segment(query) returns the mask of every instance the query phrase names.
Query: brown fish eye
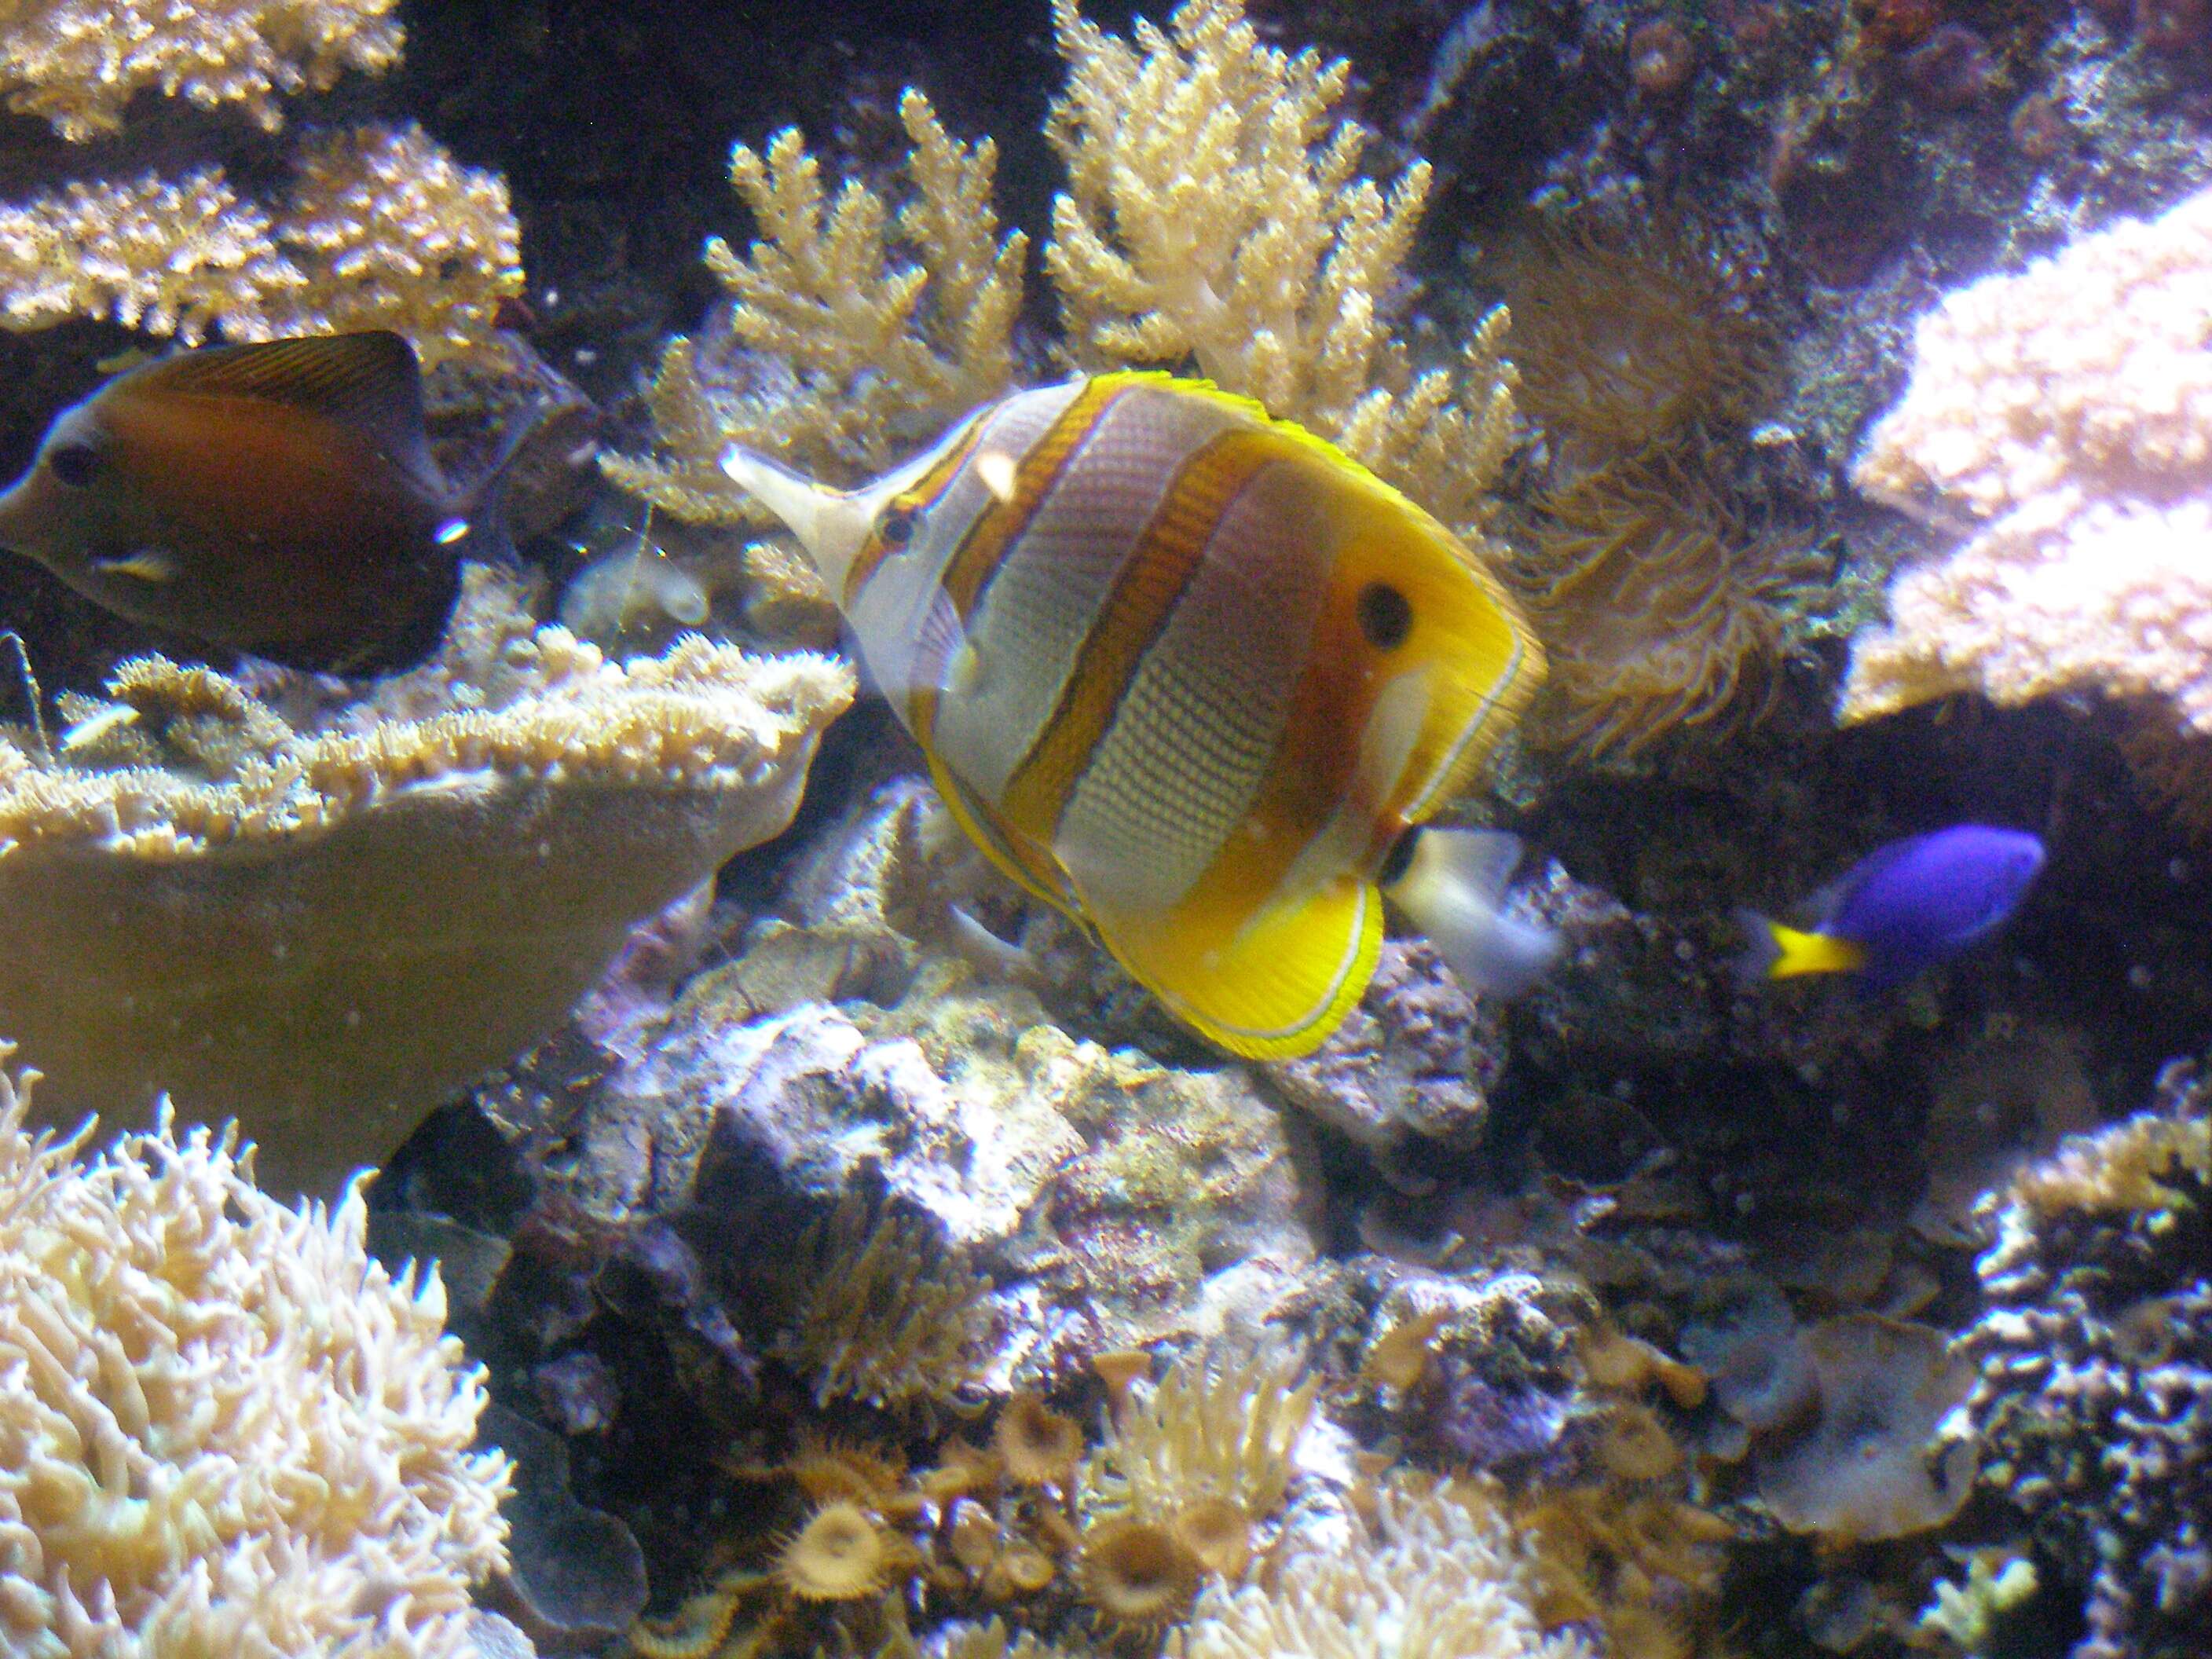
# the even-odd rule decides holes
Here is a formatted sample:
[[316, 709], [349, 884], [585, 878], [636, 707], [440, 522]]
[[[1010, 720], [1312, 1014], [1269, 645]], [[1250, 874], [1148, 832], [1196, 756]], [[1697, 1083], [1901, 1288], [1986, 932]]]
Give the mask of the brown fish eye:
[[903, 547], [910, 541], [915, 529], [917, 515], [912, 507], [895, 505], [886, 509], [880, 519], [877, 531], [882, 541], [889, 547]]
[[64, 485], [72, 489], [82, 489], [89, 485], [98, 472], [99, 453], [90, 444], [70, 443], [56, 447], [46, 457], [48, 465], [56, 478]]
[[1410, 603], [1402, 592], [1386, 583], [1370, 583], [1361, 590], [1356, 602], [1356, 612], [1361, 629], [1370, 644], [1381, 650], [1391, 650], [1403, 642], [1410, 631], [1413, 618]]

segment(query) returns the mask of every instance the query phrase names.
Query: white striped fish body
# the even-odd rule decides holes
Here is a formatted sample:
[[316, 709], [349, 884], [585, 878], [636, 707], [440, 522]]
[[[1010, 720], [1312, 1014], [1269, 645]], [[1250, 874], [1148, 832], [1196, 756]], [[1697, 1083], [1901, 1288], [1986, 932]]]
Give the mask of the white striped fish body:
[[1234, 1053], [1267, 1058], [1308, 1053], [1328, 1036], [1370, 978], [1382, 931], [1377, 877], [1398, 838], [1460, 788], [1536, 688], [1542, 654], [1510, 601], [1461, 543], [1433, 519], [1321, 440], [1207, 386], [1153, 374], [1117, 374], [1014, 394], [970, 416], [927, 454], [866, 489], [836, 495], [740, 452], [726, 465], [798, 532], [846, 611], [864, 659], [927, 754], [942, 792], [971, 836], [1018, 882], [1092, 926], [1120, 960], [1181, 1017]]

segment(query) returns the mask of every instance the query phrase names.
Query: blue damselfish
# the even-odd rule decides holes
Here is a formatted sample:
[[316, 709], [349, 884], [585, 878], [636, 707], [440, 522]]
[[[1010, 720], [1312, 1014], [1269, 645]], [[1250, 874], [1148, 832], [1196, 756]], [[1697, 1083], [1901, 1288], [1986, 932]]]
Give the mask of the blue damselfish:
[[2000, 927], [2016, 910], [2045, 862], [2042, 842], [2030, 832], [1978, 824], [1964, 824], [1887, 843], [1869, 854], [1811, 901], [1812, 925], [1804, 931], [1787, 927], [1747, 908], [1737, 918], [1751, 940], [1738, 965], [1747, 981], [1828, 973], [1855, 973], [1875, 987], [1896, 984], [1972, 945]]

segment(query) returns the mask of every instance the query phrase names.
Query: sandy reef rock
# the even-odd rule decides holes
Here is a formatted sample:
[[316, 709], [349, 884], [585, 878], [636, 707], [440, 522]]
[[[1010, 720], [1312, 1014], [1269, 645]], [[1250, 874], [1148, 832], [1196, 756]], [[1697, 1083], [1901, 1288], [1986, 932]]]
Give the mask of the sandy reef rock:
[[[1242, 1066], [1166, 1066], [1133, 1049], [1076, 1038], [1051, 1020], [1035, 989], [981, 972], [938, 938], [919, 944], [889, 926], [915, 852], [916, 813], [936, 842], [933, 798], [903, 780], [878, 789], [799, 862], [784, 885], [783, 915], [754, 921], [734, 959], [694, 977], [631, 1062], [618, 1066], [587, 1105], [571, 1189], [593, 1214], [634, 1223], [699, 1206], [708, 1186], [806, 1218], [866, 1186], [1000, 1279], [996, 1372], [1058, 1364], [1158, 1336], [1209, 1334], [1265, 1310], [1314, 1258], [1281, 1104]], [[945, 842], [933, 882], [957, 888], [974, 855]]]

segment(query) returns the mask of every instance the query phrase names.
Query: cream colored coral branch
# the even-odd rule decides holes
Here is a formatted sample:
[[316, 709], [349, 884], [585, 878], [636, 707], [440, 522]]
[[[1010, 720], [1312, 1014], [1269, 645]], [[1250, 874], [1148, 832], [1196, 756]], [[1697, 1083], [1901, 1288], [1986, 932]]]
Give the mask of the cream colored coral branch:
[[236, 104], [266, 130], [280, 126], [279, 95], [328, 88], [349, 69], [379, 74], [399, 60], [403, 33], [390, 19], [396, 0], [16, 0], [0, 9], [0, 80], [10, 110], [46, 118], [65, 138], [80, 142], [118, 129], [132, 96], [152, 88], [208, 108]]
[[1073, 0], [1054, 0], [1054, 26], [1070, 76], [1046, 131], [1068, 166], [1070, 188], [1055, 200], [1045, 264], [1060, 293], [1073, 354], [1085, 366], [1194, 362], [1206, 377], [1328, 435], [1453, 525], [1474, 530], [1512, 434], [1511, 371], [1500, 356], [1506, 320], [1502, 310], [1484, 322], [1456, 365], [1416, 373], [1388, 317], [1431, 180], [1426, 163], [1415, 163], [1388, 190], [1356, 173], [1368, 134], [1338, 114], [1349, 65], [1262, 46], [1239, 0], [1187, 0], [1164, 31], [1140, 21], [1132, 44], [1083, 19]]
[[97, 316], [195, 344], [216, 330], [234, 341], [377, 327], [406, 332], [430, 362], [490, 337], [499, 301], [523, 291], [519, 231], [504, 183], [495, 174], [462, 167], [418, 128], [374, 125], [320, 137], [303, 151], [291, 195], [274, 208], [241, 199], [219, 168], [204, 168], [173, 181], [151, 173], [125, 181], [71, 185], [0, 210], [0, 325], [16, 330], [40, 329], [76, 316]]
[[794, 129], [776, 134], [763, 154], [742, 144], [732, 154], [731, 181], [752, 212], [760, 234], [741, 255], [719, 238], [708, 244], [706, 261], [730, 297], [723, 338], [671, 341], [649, 398], [659, 441], [657, 457], [608, 457], [605, 467], [614, 482], [686, 520], [759, 523], [768, 519], [720, 471], [720, 456], [733, 443], [776, 454], [818, 476], [849, 483], [879, 471], [971, 408], [1007, 389], [1026, 239], [1018, 231], [1000, 237], [991, 199], [997, 152], [989, 139], [965, 146], [948, 136], [924, 94], [909, 88], [900, 111], [912, 148], [905, 173], [912, 192], [895, 209], [884, 195], [855, 180], [829, 192], [819, 164]]

